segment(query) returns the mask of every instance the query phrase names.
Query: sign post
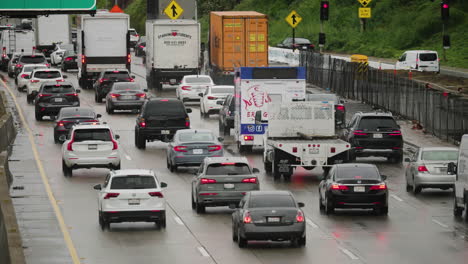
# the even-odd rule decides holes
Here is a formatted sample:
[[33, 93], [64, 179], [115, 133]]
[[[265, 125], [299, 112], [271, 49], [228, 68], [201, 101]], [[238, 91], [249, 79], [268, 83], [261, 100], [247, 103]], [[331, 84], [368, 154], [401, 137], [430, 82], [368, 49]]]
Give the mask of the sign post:
[[302, 21], [302, 17], [294, 10], [290, 12], [290, 14], [285, 18], [286, 22], [292, 27], [293, 48], [292, 46], [293, 52], [295, 49], [295, 29], [300, 22]]
[[361, 26], [361, 32], [365, 31], [366, 27], [366, 19], [372, 18], [371, 17], [371, 8], [367, 8], [367, 7], [370, 3], [373, 0], [358, 0], [358, 1], [361, 5], [361, 6], [358, 13], [359, 15]]

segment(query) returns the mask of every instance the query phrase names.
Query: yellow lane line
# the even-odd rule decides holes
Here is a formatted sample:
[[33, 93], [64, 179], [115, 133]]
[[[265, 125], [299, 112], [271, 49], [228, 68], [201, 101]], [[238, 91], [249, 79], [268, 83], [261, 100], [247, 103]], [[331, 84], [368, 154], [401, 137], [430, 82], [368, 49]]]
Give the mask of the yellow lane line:
[[53, 208], [66, 244], [67, 247], [72, 259], [73, 264], [81, 264], [75, 247], [71, 238], [70, 234], [66, 225], [62, 214], [59, 207], [56, 199], [54, 195], [45, 171], [37, 149], [32, 131], [25, 119], [23, 112], [19, 104], [17, 99], [12, 90], [1, 78], [0, 81], [7, 90], [11, 96], [16, 106], [19, 115], [22, 122], [28, 133], [28, 136], [39, 171], [40, 175], [49, 199]]

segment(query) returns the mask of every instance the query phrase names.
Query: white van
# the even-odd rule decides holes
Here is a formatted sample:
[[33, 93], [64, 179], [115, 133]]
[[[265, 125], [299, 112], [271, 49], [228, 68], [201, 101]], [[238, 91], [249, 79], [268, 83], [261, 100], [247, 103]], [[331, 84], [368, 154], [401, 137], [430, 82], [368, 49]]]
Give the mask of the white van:
[[463, 135], [459, 149], [459, 153], [458, 160], [457, 164], [449, 163], [448, 169], [448, 173], [452, 174], [456, 173], [456, 178], [454, 190], [454, 215], [458, 217], [461, 216], [464, 210], [467, 210], [466, 220], [468, 221], [468, 134]]
[[439, 59], [437, 51], [421, 50], [410, 50], [412, 51], [407, 51], [403, 53], [403, 54], [399, 59], [396, 64], [396, 70], [411, 70], [433, 72], [440, 72], [439, 63]]

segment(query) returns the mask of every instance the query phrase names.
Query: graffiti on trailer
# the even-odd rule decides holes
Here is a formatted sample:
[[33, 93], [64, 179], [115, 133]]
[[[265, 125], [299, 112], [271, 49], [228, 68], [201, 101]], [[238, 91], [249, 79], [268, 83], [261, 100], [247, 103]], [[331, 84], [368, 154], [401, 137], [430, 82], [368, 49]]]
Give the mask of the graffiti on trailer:
[[243, 100], [245, 104], [245, 110], [247, 110], [248, 111], [250, 107], [255, 106], [256, 108], [260, 108], [264, 106], [266, 104], [272, 101], [268, 94], [262, 89], [261, 89], [260, 85], [254, 85], [247, 90], [247, 95], [248, 95], [247, 99], [248, 100], [244, 99]]

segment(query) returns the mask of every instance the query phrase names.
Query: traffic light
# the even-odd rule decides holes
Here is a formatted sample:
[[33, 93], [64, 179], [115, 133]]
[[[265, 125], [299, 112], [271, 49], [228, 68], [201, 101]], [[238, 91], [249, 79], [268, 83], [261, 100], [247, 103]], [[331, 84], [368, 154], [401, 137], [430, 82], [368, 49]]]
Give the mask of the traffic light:
[[324, 45], [326, 41], [326, 37], [325, 33], [319, 33], [319, 45]]
[[321, 1], [320, 6], [320, 20], [328, 20], [329, 14], [329, 1]]
[[441, 16], [442, 20], [448, 20], [449, 16], [449, 1], [447, 0], [443, 0], [441, 3]]

